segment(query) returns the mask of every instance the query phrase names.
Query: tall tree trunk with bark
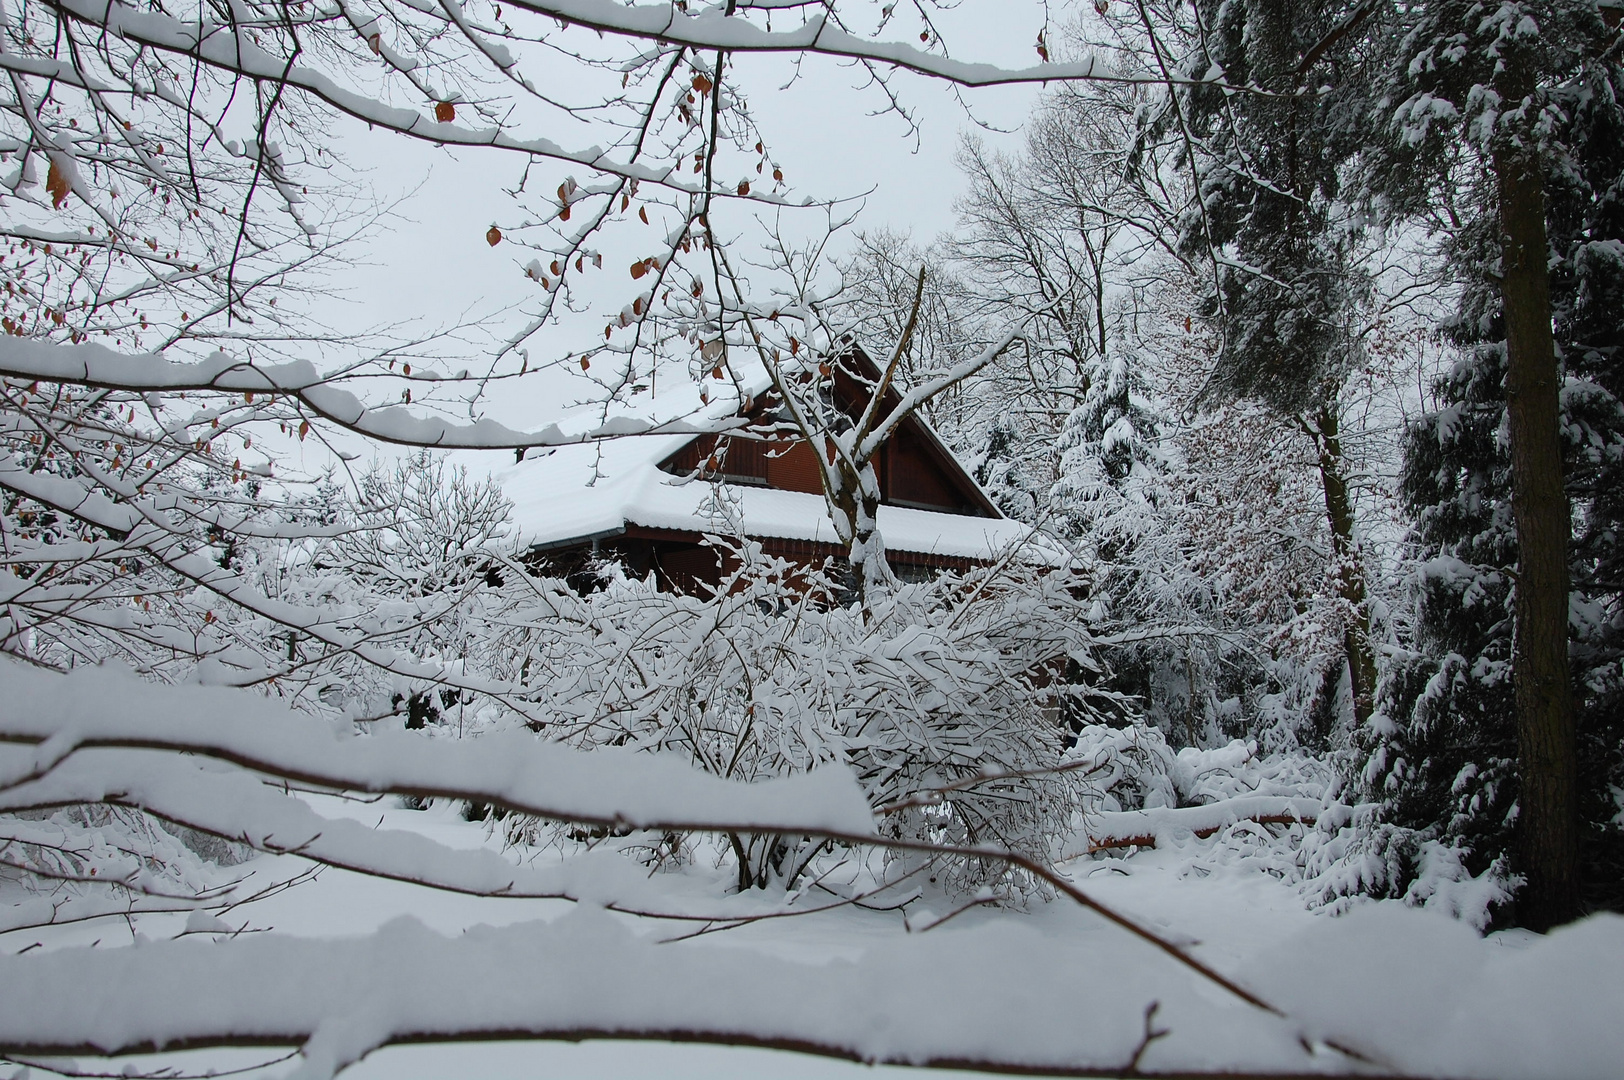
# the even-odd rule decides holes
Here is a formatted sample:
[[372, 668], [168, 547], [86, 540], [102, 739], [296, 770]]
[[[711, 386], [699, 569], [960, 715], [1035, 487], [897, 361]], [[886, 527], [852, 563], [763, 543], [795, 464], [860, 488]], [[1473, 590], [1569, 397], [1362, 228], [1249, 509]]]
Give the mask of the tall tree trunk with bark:
[[854, 468], [849, 460], [831, 451], [830, 471], [840, 482], [837, 488], [826, 485], [826, 498], [837, 534], [848, 551], [847, 588], [851, 598], [867, 613], [871, 591], [894, 580], [877, 523], [878, 511], [882, 501], [877, 475], [872, 460], [864, 458], [860, 468]]
[[1520, 556], [1515, 594], [1513, 669], [1519, 752], [1519, 845], [1527, 883], [1518, 905], [1522, 923], [1541, 931], [1579, 916], [1579, 883], [1576, 737], [1569, 681], [1568, 633], [1570, 509], [1564, 492], [1560, 441], [1559, 370], [1552, 333], [1543, 184], [1530, 114], [1535, 74], [1525, 49], [1515, 49], [1508, 55], [1497, 88], [1508, 107], [1524, 109], [1494, 141], [1493, 164], [1498, 185], [1502, 264], [1502, 296], [1507, 352], [1506, 388], [1512, 471], [1512, 505]]
[[1373, 708], [1377, 669], [1371, 637], [1370, 613], [1363, 563], [1357, 542], [1354, 510], [1348, 487], [1336, 409], [1330, 404], [1321, 404], [1311, 421], [1299, 419], [1303, 428], [1315, 444], [1333, 547], [1338, 595], [1348, 609], [1343, 634], [1344, 651], [1348, 667], [1355, 723], [1361, 727], [1369, 721]]

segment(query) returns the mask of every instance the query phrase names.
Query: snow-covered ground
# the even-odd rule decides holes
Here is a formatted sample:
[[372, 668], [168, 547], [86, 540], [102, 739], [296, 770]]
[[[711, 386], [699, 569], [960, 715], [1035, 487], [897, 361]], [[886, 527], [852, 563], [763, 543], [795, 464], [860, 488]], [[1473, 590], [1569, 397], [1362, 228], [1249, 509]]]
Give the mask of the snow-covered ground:
[[[757, 923], [679, 943], [652, 945], [692, 926], [616, 916], [559, 901], [473, 898], [326, 868], [317, 878], [238, 910], [227, 922], [303, 938], [329, 939], [333, 958], [381, 927], [424, 957], [420, 929], [474, 943], [488, 928], [547, 921], [549, 957], [600, 956], [621, 981], [568, 967], [582, 997], [636, 984], [644, 968], [654, 998], [683, 998], [690, 989], [668, 972], [694, 969], [693, 999], [741, 1009], [740, 1028], [749, 1031], [748, 1002], [734, 1001], [712, 981], [717, 970], [776, 971], [785, 1003], [838, 1011], [841, 995], [889, 978], [889, 990], [855, 1003], [870, 1011], [866, 1046], [907, 1054], [913, 1032], [944, 1037], [929, 1021], [936, 1012], [958, 1025], [947, 1051], [1000, 1048], [1025, 1025], [1037, 1061], [1102, 1036], [1131, 1052], [1143, 1038], [1145, 1005], [1163, 1003], [1151, 1024], [1173, 1032], [1145, 1052], [1144, 1068], [1175, 1063], [1196, 1044], [1210, 1045], [1214, 1063], [1286, 1064], [1247, 1041], [1274, 1035], [1281, 1025], [1174, 964], [1146, 944], [1063, 897], [1019, 912], [976, 907], [927, 932], [911, 931], [952, 909], [928, 895], [900, 911], [838, 910]], [[1262, 860], [1211, 858], [1220, 840], [1189, 837], [1126, 857], [1080, 858], [1065, 864], [1072, 879], [1095, 898], [1177, 943], [1287, 1012], [1286, 1027], [1365, 1055], [1374, 1070], [1461, 1076], [1617, 1077], [1624, 1061], [1624, 919], [1605, 915], [1545, 938], [1515, 931], [1480, 937], [1455, 920], [1391, 903], [1366, 903], [1339, 917], [1307, 910], [1297, 889], [1263, 870]], [[625, 1041], [537, 1042], [396, 1046], [375, 1052], [344, 1074], [354, 1080], [466, 1077], [742, 1077], [833, 1078], [877, 1075], [866, 1065], [771, 1050]], [[513, 972], [538, 960], [514, 950], [488, 967], [406, 967], [409, 995], [449, 1015], [473, 1015], [526, 985]], [[368, 803], [306, 797], [321, 814], [422, 834], [450, 847], [501, 847], [500, 837], [445, 803], [410, 811], [391, 798]], [[149, 915], [133, 925], [117, 919], [0, 936], [8, 956], [39, 942], [41, 952], [92, 944], [103, 957], [140, 939], [139, 953], [187, 929], [185, 915]], [[660, 878], [674, 901], [723, 895], [730, 876], [699, 861]], [[260, 1052], [208, 1050], [164, 1059], [198, 1069], [244, 1065]], [[306, 868], [294, 856], [262, 856], [233, 869], [269, 881]], [[177, 981], [150, 989], [158, 997], [198, 992], [178, 951]], [[1321, 1047], [1298, 1067], [1347, 1068], [1351, 1059]], [[320, 961], [309, 965], [310, 995], [326, 993]], [[581, 1001], [582, 1010], [614, 1017], [618, 1003]], [[240, 973], [245, 1000], [262, 972], [246, 966]], [[26, 992], [13, 982], [0, 998], [21, 1006]], [[813, 1033], [840, 1018], [812, 1016], [801, 1027]], [[558, 858], [549, 848], [533, 856], [539, 863]], [[326, 977], [349, 977], [341, 962]]]

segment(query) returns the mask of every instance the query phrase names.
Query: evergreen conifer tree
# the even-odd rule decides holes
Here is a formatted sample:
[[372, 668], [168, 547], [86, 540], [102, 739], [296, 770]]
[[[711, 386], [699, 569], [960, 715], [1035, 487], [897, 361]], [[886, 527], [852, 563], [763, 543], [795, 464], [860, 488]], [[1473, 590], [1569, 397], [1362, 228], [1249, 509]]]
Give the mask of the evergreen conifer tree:
[[1041, 503], [1042, 483], [1033, 473], [1030, 460], [1034, 455], [1031, 435], [1023, 433], [1012, 417], [1005, 413], [995, 417], [971, 444], [972, 449], [968, 459], [971, 474], [1003, 513], [1010, 518], [1031, 523], [1037, 519]]
[[[1467, 353], [1437, 387], [1438, 405], [1408, 432], [1403, 482], [1422, 570], [1417, 650], [1392, 666], [1378, 722], [1370, 733], [1362, 780], [1402, 839], [1396, 888], [1407, 887], [1420, 843], [1435, 839], [1460, 850], [1469, 872], [1525, 873], [1516, 833], [1521, 785], [1516, 701], [1512, 677], [1515, 586], [1519, 555], [1507, 434], [1507, 343], [1499, 277], [1501, 227], [1492, 198], [1484, 197], [1456, 235], [1448, 252], [1462, 279], [1462, 303], [1446, 331]], [[1564, 486], [1575, 526], [1566, 564], [1571, 584], [1568, 652], [1577, 729], [1579, 852], [1588, 904], [1617, 908], [1624, 902], [1624, 846], [1619, 823], [1624, 776], [1624, 676], [1624, 581], [1619, 550], [1624, 541], [1624, 175], [1624, 77], [1615, 48], [1588, 60], [1548, 98], [1543, 178], [1554, 334], [1565, 377], [1560, 396]]]
[[1060, 476], [1053, 489], [1052, 500], [1062, 518], [1061, 527], [1068, 539], [1089, 544], [1092, 559], [1106, 565], [1124, 562], [1138, 537], [1148, 531], [1157, 506], [1164, 463], [1158, 445], [1160, 422], [1148, 398], [1149, 391], [1134, 359], [1119, 349], [1091, 360], [1085, 369], [1082, 399], [1064, 422], [1055, 446]]

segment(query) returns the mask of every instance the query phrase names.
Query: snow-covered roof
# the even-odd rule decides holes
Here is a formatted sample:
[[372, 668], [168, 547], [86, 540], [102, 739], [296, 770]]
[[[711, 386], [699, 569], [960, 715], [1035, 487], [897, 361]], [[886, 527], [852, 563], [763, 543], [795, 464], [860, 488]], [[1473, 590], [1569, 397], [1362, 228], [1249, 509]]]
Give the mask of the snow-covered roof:
[[[659, 463], [681, 448], [693, 436], [671, 435], [619, 439], [592, 446], [568, 446], [535, 456], [496, 474], [506, 494], [514, 502], [514, 519], [526, 546], [555, 546], [578, 540], [616, 535], [629, 526], [726, 534], [727, 520], [713, 510], [717, 493], [712, 483], [675, 476], [659, 469]], [[889, 550], [986, 560], [1029, 535], [1029, 527], [1013, 520], [942, 513], [894, 506], [881, 506], [878, 521], [883, 541]], [[749, 536], [839, 544], [822, 495], [730, 484], [725, 491]]]
[[[523, 545], [532, 548], [562, 547], [575, 542], [618, 535], [629, 527], [723, 534], [731, 531], [726, 519], [715, 511], [717, 491], [712, 483], [669, 474], [658, 466], [696, 437], [690, 433], [633, 436], [538, 451], [495, 475], [514, 506], [513, 516]], [[999, 517], [970, 516], [882, 504], [877, 518], [881, 537], [889, 551], [989, 561], [1021, 541], [1035, 541], [1030, 558], [1054, 564], [1070, 561], [1062, 550], [1023, 523]], [[729, 483], [726, 496], [748, 537], [840, 544], [822, 495]], [[755, 400], [771, 387], [765, 371], [755, 364], [741, 364], [739, 386], [709, 381], [705, 399], [695, 384], [680, 385], [662, 393], [660, 405], [641, 427], [678, 418], [691, 429], [722, 431], [738, 422], [742, 402]], [[950, 453], [919, 416], [914, 420], [925, 436]], [[591, 420], [576, 426], [601, 427], [601, 421]]]

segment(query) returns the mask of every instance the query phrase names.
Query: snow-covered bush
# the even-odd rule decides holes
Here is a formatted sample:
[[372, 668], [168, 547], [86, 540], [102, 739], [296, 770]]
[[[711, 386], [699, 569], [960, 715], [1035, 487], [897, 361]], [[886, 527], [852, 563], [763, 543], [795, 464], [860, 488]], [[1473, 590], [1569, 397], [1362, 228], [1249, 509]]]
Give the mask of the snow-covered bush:
[[[95, 804], [26, 811], [0, 817], [0, 880], [14, 880], [27, 891], [42, 895], [78, 895], [93, 891], [118, 897], [206, 893], [215, 884], [202, 856], [188, 846], [180, 835], [136, 810]], [[241, 855], [226, 842], [218, 842], [205, 848], [215, 862], [230, 863]], [[194, 833], [194, 843], [206, 839]]]
[[416, 679], [343, 656], [324, 666], [319, 689], [322, 702], [355, 717], [404, 715], [408, 727], [418, 728], [485, 705], [473, 692], [446, 684], [442, 676], [484, 671], [487, 659], [483, 652], [486, 620], [500, 605], [501, 565], [512, 553], [511, 504], [492, 480], [471, 478], [465, 468], [450, 467], [444, 456], [421, 450], [390, 464], [377, 464], [360, 478], [354, 490], [323, 490], [322, 515], [344, 526], [292, 553], [300, 565], [286, 569], [285, 582], [265, 582], [265, 588], [298, 590], [301, 604], [342, 609], [375, 637], [431, 669]]
[[1200, 806], [1253, 795], [1322, 798], [1336, 795], [1337, 779], [1333, 765], [1303, 753], [1261, 753], [1257, 739], [1235, 740], [1223, 746], [1207, 749], [1187, 747], [1174, 751], [1160, 731], [1147, 725], [1122, 728], [1096, 725], [1083, 728], [1067, 759], [1092, 763], [1087, 775], [1093, 810], [1111, 811]]
[[[1085, 683], [1097, 673], [1085, 604], [1070, 573], [1026, 566], [1013, 557], [998, 565], [870, 595], [866, 610], [831, 603], [840, 588], [828, 574], [764, 556], [758, 544], [716, 539], [735, 568], [709, 597], [660, 592], [651, 584], [610, 574], [601, 590], [580, 595], [561, 580], [524, 577], [509, 587], [515, 598], [499, 641], [506, 673], [523, 677], [545, 735], [580, 747], [617, 746], [681, 755], [709, 773], [750, 781], [805, 772], [835, 761], [850, 764], [891, 836], [961, 845], [990, 845], [1046, 861], [1078, 805], [1078, 781], [1059, 767], [1069, 718], [1090, 716], [1098, 696]], [[794, 882], [822, 844], [802, 845], [788, 837], [733, 837], [741, 887]], [[1004, 863], [960, 863], [945, 871], [948, 886], [970, 888], [1009, 878]]]
[[1150, 726], [1120, 727], [1090, 724], [1079, 732], [1067, 756], [1073, 761], [1088, 762], [1087, 778], [1092, 796], [1090, 810], [1116, 811], [1180, 805], [1179, 793], [1174, 782], [1179, 760], [1161, 732]]
[[1067, 760], [1087, 763], [1082, 852], [1118, 854], [1156, 845], [1160, 837], [1200, 841], [1186, 852], [1185, 871], [1205, 875], [1227, 869], [1269, 874], [1297, 886], [1307, 905], [1341, 913], [1365, 897], [1389, 897], [1455, 917], [1481, 931], [1487, 928], [1496, 909], [1509, 901], [1517, 884], [1502, 861], [1474, 873], [1461, 848], [1433, 840], [1417, 843], [1413, 833], [1383, 820], [1379, 803], [1347, 803], [1339, 763], [1298, 749], [1261, 753], [1257, 740], [1237, 740], [1212, 750], [1187, 747], [1175, 752], [1156, 728], [1143, 725], [1130, 728], [1091, 726], [1080, 732]]

